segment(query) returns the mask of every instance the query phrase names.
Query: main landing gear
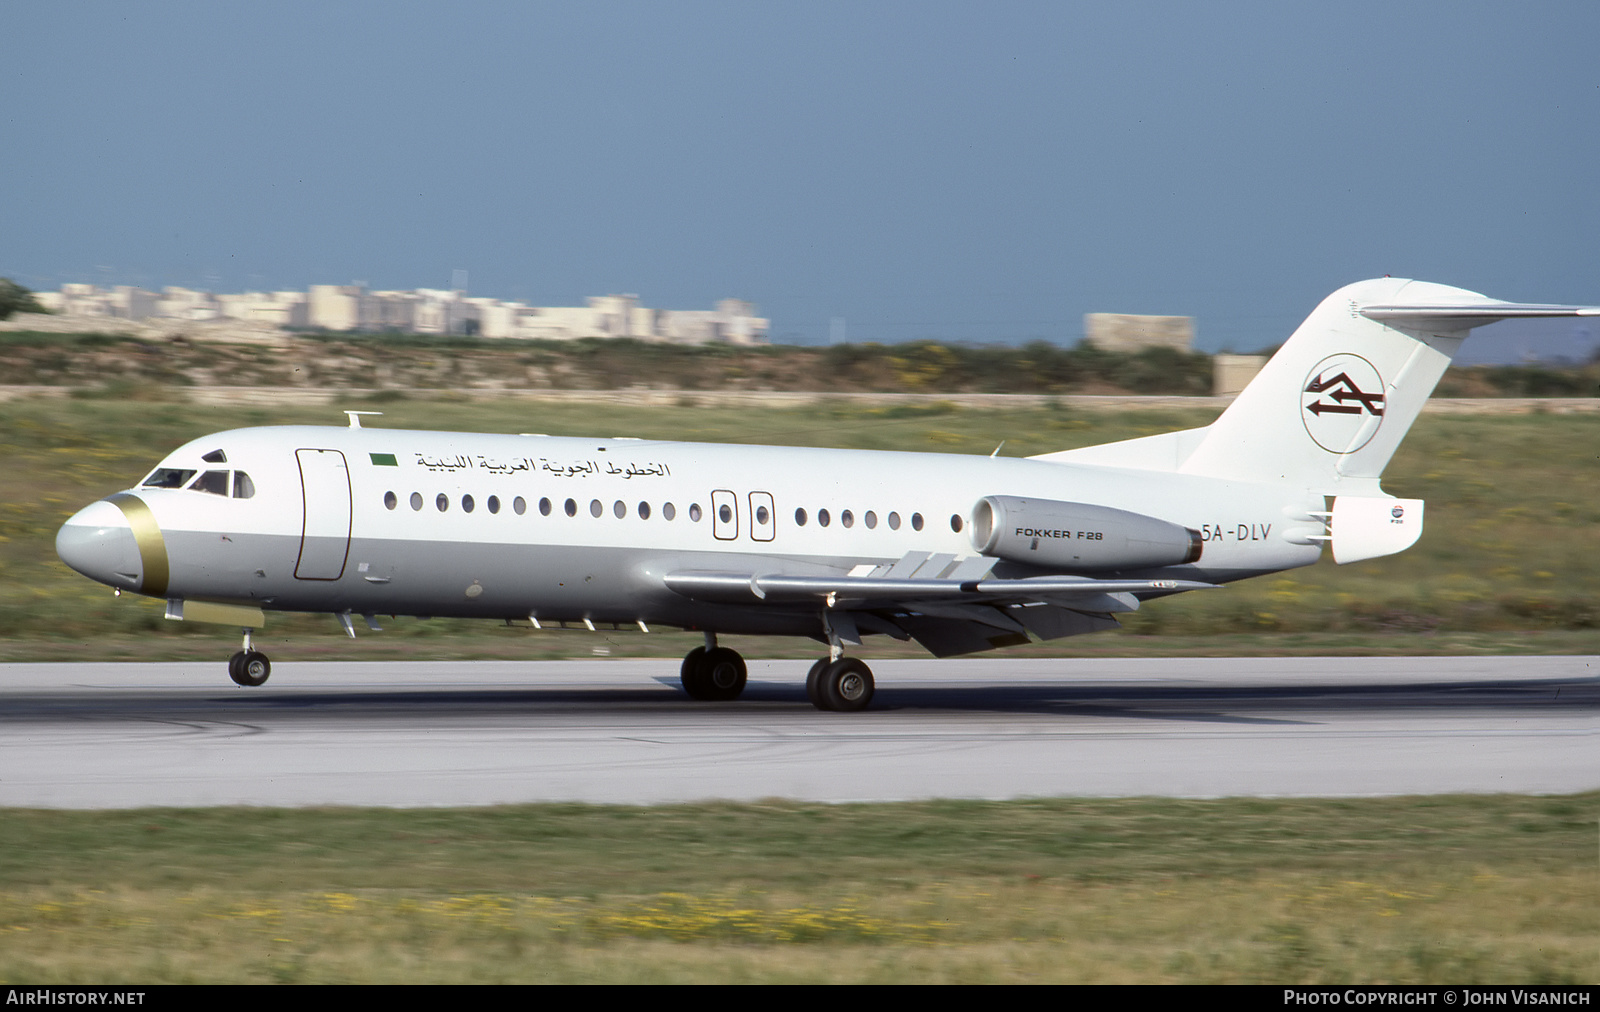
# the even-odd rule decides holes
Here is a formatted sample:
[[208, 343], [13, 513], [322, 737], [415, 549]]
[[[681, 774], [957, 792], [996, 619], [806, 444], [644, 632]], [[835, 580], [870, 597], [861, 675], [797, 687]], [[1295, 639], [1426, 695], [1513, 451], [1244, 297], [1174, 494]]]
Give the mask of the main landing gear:
[[[815, 662], [808, 674], [806, 683], [807, 697], [819, 710], [853, 712], [865, 709], [873, 698], [875, 687], [872, 671], [862, 660], [831, 655]], [[738, 698], [747, 683], [746, 663], [736, 651], [716, 646], [715, 634], [707, 632], [705, 646], [690, 651], [683, 660], [680, 677], [683, 687], [692, 699], [706, 701], [726, 701]]]
[[[871, 702], [876, 688], [870, 668], [861, 660], [842, 656], [846, 638], [834, 624], [827, 610], [820, 616], [829, 647], [829, 656], [817, 661], [809, 671], [806, 684], [808, 698], [817, 709], [844, 712], [863, 711]], [[859, 643], [851, 628], [850, 642]], [[829, 595], [830, 608], [833, 595]]]
[[746, 685], [747, 673], [745, 662], [739, 653], [731, 649], [717, 647], [714, 633], [706, 632], [706, 646], [690, 651], [683, 660], [680, 675], [681, 684], [692, 699], [707, 701], [727, 701], [737, 699]]
[[267, 681], [271, 671], [270, 661], [265, 654], [253, 649], [251, 639], [252, 630], [247, 628], [243, 630], [243, 648], [230, 657], [228, 664], [228, 671], [231, 679], [238, 685], [251, 687], [260, 686]]
[[842, 657], [835, 659], [830, 657], [818, 660], [809, 671], [806, 683], [807, 695], [814, 706], [821, 710], [853, 712], [865, 709], [871, 702], [875, 689], [874, 679], [869, 667], [859, 659]]

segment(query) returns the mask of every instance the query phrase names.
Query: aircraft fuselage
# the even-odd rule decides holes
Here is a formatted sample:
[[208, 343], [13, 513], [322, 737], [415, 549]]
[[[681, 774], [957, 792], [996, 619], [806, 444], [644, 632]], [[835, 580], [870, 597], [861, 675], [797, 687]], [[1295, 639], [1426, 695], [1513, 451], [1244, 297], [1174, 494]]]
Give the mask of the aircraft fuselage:
[[[1321, 546], [1290, 539], [1312, 528], [1305, 512], [1322, 508], [1322, 496], [1206, 478], [1010, 458], [942, 454], [326, 427], [272, 427], [227, 431], [196, 440], [171, 453], [154, 473], [228, 471], [211, 485], [236, 493], [235, 471], [249, 475], [249, 498], [189, 488], [138, 487], [127, 492], [149, 511], [146, 532], [133, 523], [116, 559], [87, 563], [64, 550], [68, 564], [113, 586], [157, 596], [250, 604], [270, 610], [660, 624], [729, 632], [815, 634], [814, 610], [693, 602], [665, 586], [665, 573], [688, 569], [826, 576], [888, 566], [916, 551], [958, 562], [975, 556], [972, 513], [983, 495], [1008, 495], [1091, 503], [1164, 520], [1200, 532], [1205, 544], [1199, 562], [1117, 574], [1220, 582], [1310, 564]], [[164, 582], [134, 561], [158, 538], [168, 563]], [[995, 575], [1014, 578], [1069, 571], [1001, 561]], [[95, 503], [104, 525], [80, 514], [81, 526], [119, 526], [117, 505]], [[1052, 529], [1041, 536], [1095, 539], [1101, 531]]]

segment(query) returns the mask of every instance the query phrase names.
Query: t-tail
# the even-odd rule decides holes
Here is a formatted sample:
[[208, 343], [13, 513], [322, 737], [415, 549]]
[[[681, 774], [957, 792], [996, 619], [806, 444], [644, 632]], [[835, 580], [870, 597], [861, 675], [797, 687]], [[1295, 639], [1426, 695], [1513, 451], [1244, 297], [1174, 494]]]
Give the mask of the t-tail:
[[1511, 318], [1600, 315], [1600, 308], [1505, 303], [1454, 287], [1385, 277], [1345, 286], [1322, 302], [1214, 424], [1180, 468], [1182, 472], [1258, 482], [1284, 482], [1327, 494], [1380, 495], [1378, 480], [1471, 328]]
[[1394, 499], [1381, 491], [1380, 476], [1471, 329], [1511, 318], [1600, 316], [1600, 307], [1508, 303], [1450, 286], [1384, 277], [1352, 284], [1326, 297], [1222, 415], [1208, 427], [1077, 451], [1044, 455], [1044, 459], [1098, 463], [1133, 462], [1136, 466], [1258, 484], [1273, 484], [1333, 499], [1327, 514], [1336, 561], [1343, 563], [1392, 554], [1410, 546], [1421, 533], [1422, 501]]
[[1213, 425], [1180, 467], [1181, 472], [1255, 482], [1284, 483], [1332, 498], [1328, 519], [1335, 560], [1341, 564], [1395, 553], [1409, 547], [1421, 534], [1423, 502], [1390, 498], [1379, 488], [1381, 475], [1472, 328], [1512, 318], [1600, 315], [1600, 308], [1506, 303], [1454, 287], [1385, 277], [1349, 285], [1324, 300]]

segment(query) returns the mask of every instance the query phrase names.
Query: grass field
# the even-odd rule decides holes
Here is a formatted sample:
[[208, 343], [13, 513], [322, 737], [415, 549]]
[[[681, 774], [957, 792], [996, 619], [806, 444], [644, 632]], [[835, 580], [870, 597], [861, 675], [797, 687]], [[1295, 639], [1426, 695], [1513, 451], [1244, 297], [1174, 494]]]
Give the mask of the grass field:
[[0, 982], [643, 982], [698, 981], [1591, 983], [1600, 978], [1600, 794], [1553, 798], [1445, 797], [1354, 800], [1059, 800], [826, 806], [783, 802], [641, 808], [552, 805], [448, 811], [207, 809], [99, 813], [7, 811], [0, 820]]
[[[1600, 652], [1600, 434], [1593, 416], [1521, 416], [1423, 416], [1388, 471], [1385, 487], [1396, 495], [1428, 499], [1427, 528], [1419, 545], [1399, 556], [1340, 568], [1327, 561], [1310, 568], [1154, 604], [1126, 618], [1123, 632], [1019, 648], [1021, 654], [1243, 652]], [[75, 508], [136, 481], [169, 449], [201, 433], [241, 425], [343, 421], [332, 409], [213, 408], [160, 400], [84, 398], [65, 401], [25, 400], [0, 405], [0, 659], [219, 656], [235, 632], [163, 620], [161, 603], [111, 593], [66, 569], [53, 555], [53, 532]], [[640, 408], [412, 400], [392, 393], [378, 403], [351, 404], [387, 412], [369, 424], [402, 427], [646, 436], [660, 438], [986, 453], [1005, 440], [1003, 454], [1019, 456], [1202, 424], [1210, 417], [1196, 412], [984, 411], [943, 404], [888, 408], [826, 403], [797, 409]], [[495, 656], [682, 655], [681, 637], [538, 635], [467, 622], [396, 620], [382, 636], [346, 644], [330, 617], [272, 617], [265, 639], [275, 657], [362, 656]], [[751, 643], [755, 655], [808, 655], [810, 643]], [[868, 638], [867, 657], [916, 652], [880, 638]]]

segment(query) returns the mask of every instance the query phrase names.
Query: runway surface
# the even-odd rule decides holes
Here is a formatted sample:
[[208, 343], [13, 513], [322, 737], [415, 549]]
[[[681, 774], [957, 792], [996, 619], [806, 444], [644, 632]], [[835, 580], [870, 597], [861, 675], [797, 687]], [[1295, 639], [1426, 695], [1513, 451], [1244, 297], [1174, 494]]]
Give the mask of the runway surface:
[[804, 699], [805, 661], [751, 661], [747, 694], [737, 703], [695, 703], [676, 688], [676, 661], [282, 663], [260, 689], [238, 688], [227, 680], [223, 663], [0, 664], [0, 806], [83, 808], [241, 804], [439, 806], [565, 800], [623, 804], [778, 797], [834, 802], [952, 797], [1101, 796], [1356, 796], [1458, 792], [1566, 793], [1600, 788], [1600, 657], [879, 661], [878, 695], [871, 710], [858, 714], [818, 713]]

